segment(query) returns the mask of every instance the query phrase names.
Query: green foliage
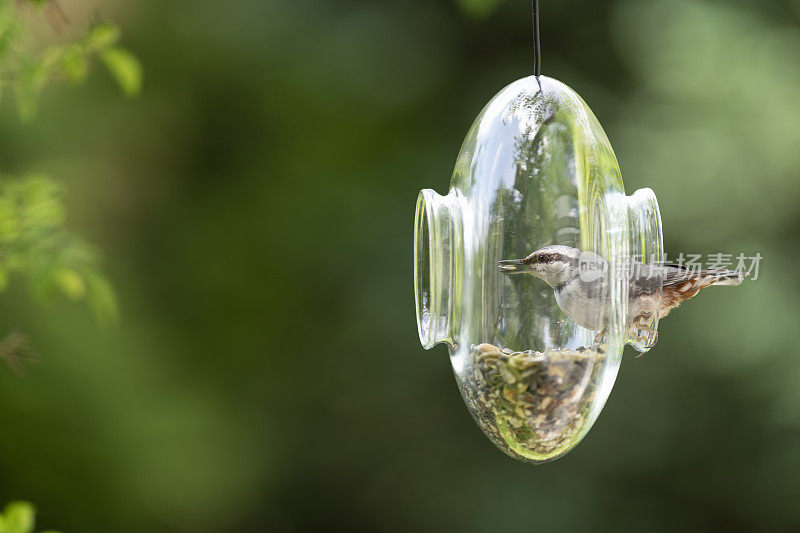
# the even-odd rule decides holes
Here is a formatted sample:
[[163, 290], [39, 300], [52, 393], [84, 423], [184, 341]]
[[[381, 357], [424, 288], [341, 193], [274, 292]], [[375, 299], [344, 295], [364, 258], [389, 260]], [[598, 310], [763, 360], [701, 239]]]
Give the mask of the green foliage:
[[[46, 300], [59, 293], [74, 301], [86, 301], [99, 323], [113, 322], [117, 314], [116, 301], [109, 282], [96, 271], [96, 253], [86, 242], [64, 228], [65, 213], [58, 185], [45, 177], [32, 176], [23, 179], [0, 181], [0, 292], [7, 288], [10, 277], [15, 274], [26, 276], [32, 291], [39, 299]], [[47, 45], [36, 52], [20, 19], [22, 9], [29, 8], [61, 10], [57, 4], [48, 0], [26, 1], [0, 0], [0, 97], [7, 87], [14, 92], [19, 113], [24, 118], [32, 117], [38, 96], [49, 83], [61, 80], [79, 84], [86, 79], [96, 57], [104, 65], [126, 95], [135, 97], [140, 91], [142, 76], [141, 64], [130, 52], [116, 45], [121, 38], [119, 28], [109, 23], [96, 23], [80, 38], [70, 42]], [[0, 343], [0, 357], [19, 370], [19, 352], [28, 346], [24, 336], [12, 333]]]
[[[13, 91], [19, 113], [26, 120], [35, 113], [37, 98], [47, 85], [62, 80], [78, 85], [86, 80], [96, 59], [104, 66], [126, 96], [134, 97], [140, 92], [142, 81], [142, 69], [138, 60], [132, 53], [118, 45], [120, 38], [119, 28], [113, 24], [105, 22], [95, 24], [88, 29], [84, 36], [73, 41], [48, 45], [37, 52], [20, 20], [20, 10], [25, 7], [26, 2], [21, 3], [10, 0], [0, 0], [0, 98], [5, 87]], [[51, 4], [46, 0], [28, 0], [27, 4], [41, 7]]]
[[[46, 300], [59, 293], [74, 301], [86, 301], [100, 323], [109, 323], [117, 317], [116, 302], [109, 282], [96, 271], [96, 253], [86, 242], [64, 228], [65, 213], [60, 187], [50, 179], [40, 176], [31, 176], [23, 179], [0, 180], [0, 291], [5, 290], [13, 274], [26, 276], [32, 291], [39, 299]], [[120, 29], [108, 22], [93, 24], [81, 38], [70, 42], [49, 45], [36, 52], [20, 19], [20, 10], [31, 7], [44, 9], [57, 8], [57, 4], [48, 0], [18, 2], [11, 0], [0, 0], [0, 97], [6, 87], [13, 90], [20, 115], [27, 119], [35, 113], [37, 97], [48, 84], [61, 80], [79, 84], [87, 78], [94, 60], [99, 59], [127, 96], [135, 96], [141, 89], [142, 71], [139, 61], [128, 51], [118, 46]]]
[[[17, 501], [7, 504], [0, 516], [0, 533], [33, 533], [35, 524], [35, 508], [32, 504], [22, 501]], [[58, 533], [50, 530], [41, 533]]]
[[67, 230], [64, 225], [65, 209], [61, 199], [62, 189], [53, 181], [42, 176], [31, 176], [26, 178], [0, 181], [0, 290], [4, 289], [13, 273], [27, 276], [33, 293], [39, 298], [46, 300], [59, 293], [74, 301], [86, 301], [99, 321], [104, 323], [113, 321], [117, 314], [114, 296], [109, 284], [96, 269], [97, 255], [93, 248], [82, 239]]
[[[59, 293], [74, 301], [85, 300], [99, 322], [106, 323], [115, 319], [117, 314], [116, 302], [110, 284], [96, 269], [96, 253], [86, 242], [64, 228], [65, 210], [61, 197], [61, 188], [53, 181], [42, 176], [31, 176], [21, 179], [7, 179], [0, 181], [0, 293], [6, 289], [12, 276], [18, 274], [27, 277], [33, 293], [40, 299], [48, 299]], [[99, 58], [127, 96], [136, 96], [140, 91], [142, 75], [140, 63], [130, 52], [117, 46], [120, 36], [120, 30], [112, 24], [102, 23], [93, 25], [83, 37], [72, 42], [50, 45], [34, 53], [17, 11], [27, 4], [44, 9], [50, 0], [30, 0], [23, 2], [0, 0], [0, 97], [6, 87], [15, 93], [19, 114], [24, 118], [30, 118], [35, 111], [37, 97], [48, 84], [61, 79], [80, 84], [87, 78], [93, 59]], [[33, 533], [35, 524], [35, 507], [30, 503], [18, 501], [9, 503], [0, 515], [0, 533]], [[25, 336], [13, 331], [0, 342], [0, 359], [4, 360], [15, 370], [21, 370], [20, 357], [33, 351]]]

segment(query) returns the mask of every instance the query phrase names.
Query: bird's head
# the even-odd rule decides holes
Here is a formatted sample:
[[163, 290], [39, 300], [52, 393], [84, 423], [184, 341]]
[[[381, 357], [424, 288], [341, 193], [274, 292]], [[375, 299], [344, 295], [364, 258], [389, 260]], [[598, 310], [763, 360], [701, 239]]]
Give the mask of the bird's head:
[[564, 285], [577, 271], [582, 252], [576, 248], [560, 245], [551, 245], [539, 249], [523, 259], [498, 261], [498, 266], [501, 271], [507, 274], [530, 274], [540, 278], [554, 289]]

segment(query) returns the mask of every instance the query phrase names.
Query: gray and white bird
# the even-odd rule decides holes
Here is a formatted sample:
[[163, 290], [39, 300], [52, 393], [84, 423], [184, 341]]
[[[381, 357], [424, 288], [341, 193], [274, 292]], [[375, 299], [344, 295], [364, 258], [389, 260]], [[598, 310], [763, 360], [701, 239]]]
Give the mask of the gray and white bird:
[[[541, 248], [522, 259], [498, 261], [498, 266], [505, 274], [529, 274], [541, 279], [553, 289], [556, 301], [563, 312], [579, 325], [590, 330], [601, 331], [606, 327], [606, 312], [608, 308], [608, 263], [601, 257], [569, 246], [552, 245]], [[736, 271], [724, 269], [710, 269], [694, 270], [682, 265], [646, 265], [630, 260], [626, 272], [630, 276], [629, 295], [629, 326], [632, 331], [645, 329], [656, 312], [659, 318], [665, 318], [670, 311], [695, 295], [702, 289], [711, 285], [740, 285], [746, 274]]]

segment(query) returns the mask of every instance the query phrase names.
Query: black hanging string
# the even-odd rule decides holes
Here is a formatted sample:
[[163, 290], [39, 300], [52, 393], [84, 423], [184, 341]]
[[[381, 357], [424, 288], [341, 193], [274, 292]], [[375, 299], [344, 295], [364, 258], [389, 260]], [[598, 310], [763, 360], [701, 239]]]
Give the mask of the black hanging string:
[[539, 0], [532, 0], [533, 18], [533, 27], [534, 49], [534, 74], [538, 80], [541, 73], [541, 47], [540, 40], [539, 17]]

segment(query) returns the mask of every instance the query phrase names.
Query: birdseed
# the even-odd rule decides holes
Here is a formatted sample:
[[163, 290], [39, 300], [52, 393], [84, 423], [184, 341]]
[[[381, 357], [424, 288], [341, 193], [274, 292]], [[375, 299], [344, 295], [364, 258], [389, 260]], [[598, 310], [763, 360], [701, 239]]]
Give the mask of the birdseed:
[[590, 349], [510, 352], [489, 344], [481, 344], [470, 350], [468, 366], [471, 370], [462, 386], [465, 398], [480, 425], [495, 442], [510, 455], [534, 462], [541, 462], [555, 458], [570, 450], [584, 435], [594, 400], [599, 373], [604, 366], [605, 355]]

